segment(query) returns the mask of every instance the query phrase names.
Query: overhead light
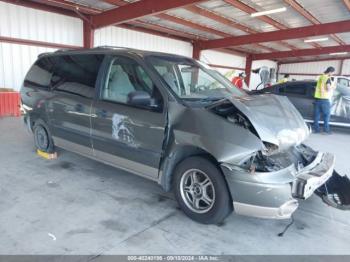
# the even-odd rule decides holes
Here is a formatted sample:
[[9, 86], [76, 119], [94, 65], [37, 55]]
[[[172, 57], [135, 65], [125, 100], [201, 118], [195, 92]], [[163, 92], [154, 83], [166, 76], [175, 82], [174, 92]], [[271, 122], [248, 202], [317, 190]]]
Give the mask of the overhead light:
[[345, 55], [349, 52], [336, 52], [334, 53], [329, 53], [329, 55]]
[[267, 15], [275, 13], [285, 12], [288, 9], [285, 7], [281, 7], [283, 8], [280, 8], [264, 11], [259, 12], [251, 13], [251, 17], [255, 17]]
[[305, 43], [316, 42], [320, 42], [329, 40], [329, 38], [327, 37], [323, 37], [325, 38], [319, 38], [309, 39], [305, 39], [304, 41]]

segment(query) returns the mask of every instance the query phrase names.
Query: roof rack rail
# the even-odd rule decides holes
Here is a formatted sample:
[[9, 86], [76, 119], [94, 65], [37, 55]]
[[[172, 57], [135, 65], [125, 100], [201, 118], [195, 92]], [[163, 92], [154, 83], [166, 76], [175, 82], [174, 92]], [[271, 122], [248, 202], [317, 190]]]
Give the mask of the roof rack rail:
[[62, 49], [58, 49], [55, 51], [53, 52], [55, 53], [67, 51], [73, 51], [78, 49], [74, 48], [60, 48]]
[[101, 45], [103, 46], [98, 46], [91, 49], [127, 49], [134, 50], [134, 48], [123, 47], [119, 46], [115, 46]]
[[42, 56], [51, 54], [56, 53], [68, 51], [73, 51], [78, 49], [74, 48], [62, 48], [60, 49], [55, 50], [57, 51], [49, 52], [45, 52], [38, 55], [38, 58], [42, 57]]
[[40, 53], [38, 56], [38, 58], [42, 58], [40, 57], [47, 55], [54, 53], [52, 52], [43, 52], [45, 53]]

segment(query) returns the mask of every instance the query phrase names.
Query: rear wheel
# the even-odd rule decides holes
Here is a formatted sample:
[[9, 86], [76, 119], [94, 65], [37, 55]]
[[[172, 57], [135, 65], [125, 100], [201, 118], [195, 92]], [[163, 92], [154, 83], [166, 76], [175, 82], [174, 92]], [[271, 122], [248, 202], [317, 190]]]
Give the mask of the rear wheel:
[[33, 128], [34, 140], [36, 148], [44, 152], [51, 153], [55, 152], [54, 151], [54, 146], [50, 131], [44, 121], [38, 119], [35, 123]]
[[226, 183], [222, 174], [218, 168], [210, 161], [202, 157], [191, 157], [181, 162], [177, 167], [175, 171], [174, 184], [174, 189], [176, 198], [181, 208], [187, 216], [198, 222], [206, 224], [217, 224], [223, 221], [232, 211], [232, 203]]

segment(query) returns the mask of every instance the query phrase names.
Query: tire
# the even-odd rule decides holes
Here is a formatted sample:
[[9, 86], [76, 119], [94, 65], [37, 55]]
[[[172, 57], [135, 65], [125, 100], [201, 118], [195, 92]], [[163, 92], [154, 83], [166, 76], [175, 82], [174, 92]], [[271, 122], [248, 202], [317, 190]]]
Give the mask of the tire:
[[188, 158], [183, 161], [176, 167], [174, 175], [174, 190], [175, 196], [183, 212], [194, 221], [205, 224], [217, 224], [222, 223], [225, 218], [231, 213], [233, 209], [230, 194], [225, 180], [221, 172], [212, 162], [205, 158], [196, 156]]
[[53, 153], [54, 151], [54, 145], [52, 137], [50, 132], [47, 126], [44, 121], [40, 120], [37, 120], [34, 125], [33, 130], [35, 147], [39, 150], [44, 151], [42, 152]]

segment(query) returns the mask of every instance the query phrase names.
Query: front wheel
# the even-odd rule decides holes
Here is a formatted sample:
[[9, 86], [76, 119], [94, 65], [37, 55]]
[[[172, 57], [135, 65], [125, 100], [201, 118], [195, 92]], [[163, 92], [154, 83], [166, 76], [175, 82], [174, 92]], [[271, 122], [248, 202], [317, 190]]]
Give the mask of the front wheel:
[[187, 216], [198, 222], [206, 224], [217, 224], [222, 222], [232, 211], [232, 203], [225, 179], [219, 169], [210, 161], [202, 157], [190, 157], [179, 164], [175, 170], [174, 185], [175, 196], [181, 208]]

